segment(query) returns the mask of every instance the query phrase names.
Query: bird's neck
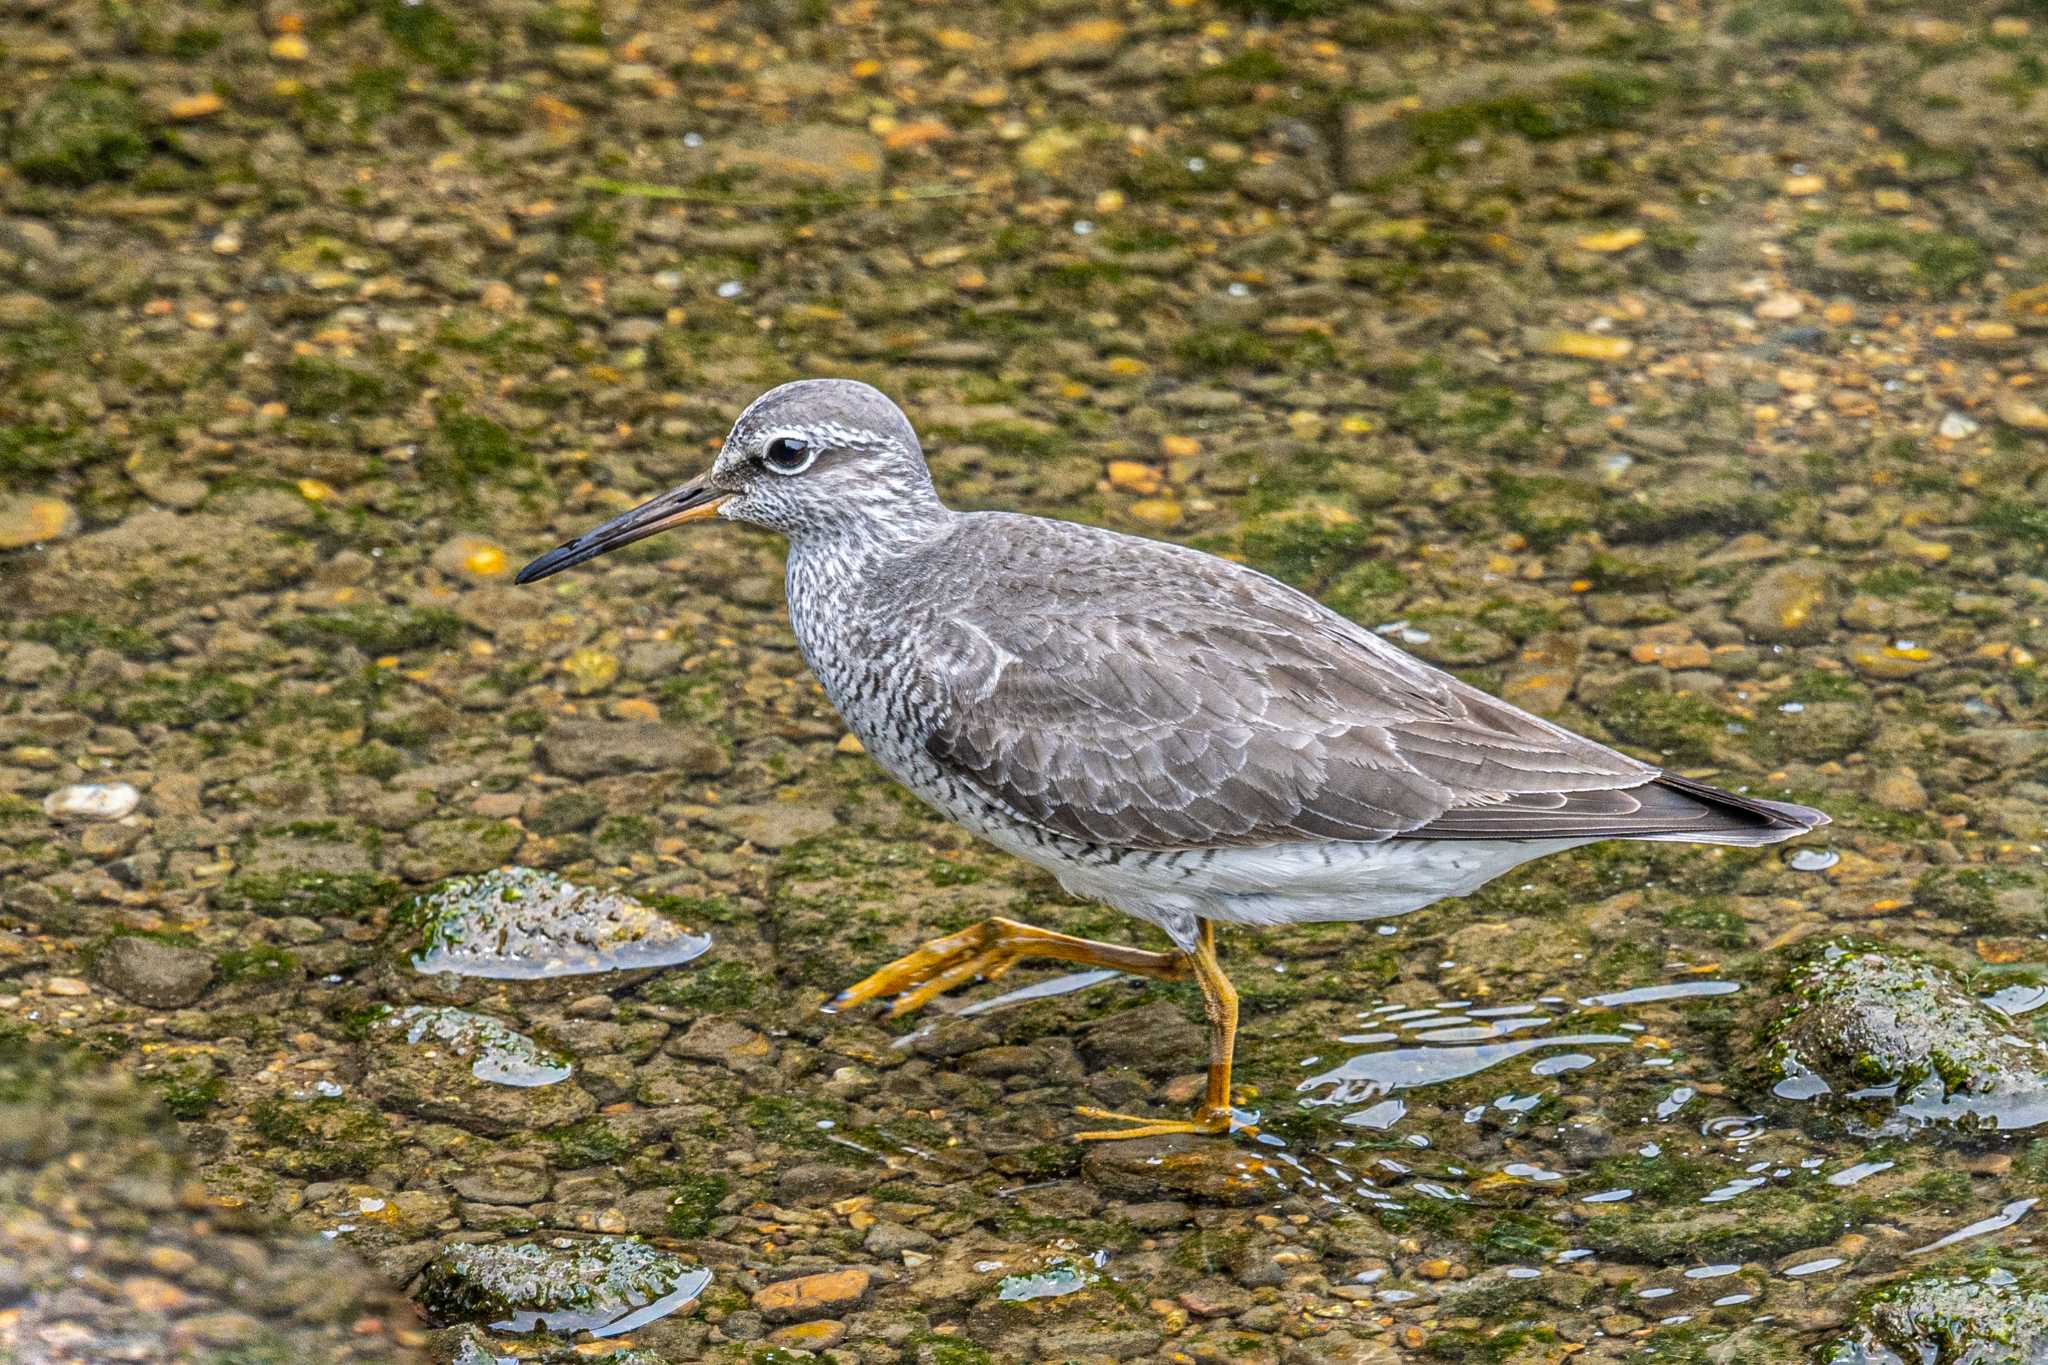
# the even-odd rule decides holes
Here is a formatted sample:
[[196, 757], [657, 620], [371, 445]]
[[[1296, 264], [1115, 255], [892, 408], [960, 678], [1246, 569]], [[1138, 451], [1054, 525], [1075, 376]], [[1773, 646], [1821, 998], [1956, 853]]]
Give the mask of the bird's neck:
[[788, 529], [792, 560], [833, 563], [839, 572], [857, 571], [907, 554], [949, 533], [958, 514], [943, 504], [929, 483], [890, 488], [871, 488], [835, 507], [829, 515], [806, 520], [804, 524]]

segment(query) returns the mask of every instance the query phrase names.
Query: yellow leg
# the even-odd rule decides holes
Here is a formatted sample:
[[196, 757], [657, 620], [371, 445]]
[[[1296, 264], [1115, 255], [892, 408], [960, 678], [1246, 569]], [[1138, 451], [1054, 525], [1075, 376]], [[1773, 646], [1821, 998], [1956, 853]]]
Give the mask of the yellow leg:
[[1231, 1106], [1231, 1076], [1238, 1011], [1238, 995], [1221, 968], [1215, 951], [1213, 921], [1200, 920], [1196, 950], [1182, 959], [1189, 964], [1203, 992], [1205, 1009], [1210, 1027], [1210, 1056], [1205, 1099], [1192, 1117], [1184, 1120], [1155, 1120], [1083, 1106], [1075, 1111], [1085, 1118], [1120, 1120], [1133, 1126], [1120, 1129], [1084, 1131], [1075, 1135], [1077, 1141], [1096, 1141], [1184, 1134], [1216, 1134], [1230, 1131], [1233, 1121]]
[[1079, 938], [998, 917], [934, 940], [882, 968], [836, 996], [827, 1008], [844, 1010], [884, 996], [896, 996], [888, 1015], [893, 1018], [915, 1011], [939, 995], [978, 979], [997, 980], [1021, 959], [1040, 957], [1124, 971], [1161, 979], [1184, 979], [1190, 974], [1190, 959], [1177, 953], [1144, 950]]

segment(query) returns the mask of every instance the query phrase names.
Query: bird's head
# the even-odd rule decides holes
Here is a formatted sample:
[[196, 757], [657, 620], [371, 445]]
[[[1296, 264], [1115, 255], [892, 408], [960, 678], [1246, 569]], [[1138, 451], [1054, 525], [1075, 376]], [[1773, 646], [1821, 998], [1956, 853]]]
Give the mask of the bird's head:
[[519, 583], [532, 582], [674, 526], [716, 516], [776, 529], [793, 538], [855, 529], [880, 537], [920, 521], [938, 505], [918, 437], [904, 413], [880, 390], [853, 380], [817, 379], [786, 383], [761, 395], [741, 413], [708, 471], [533, 560], [516, 575]]

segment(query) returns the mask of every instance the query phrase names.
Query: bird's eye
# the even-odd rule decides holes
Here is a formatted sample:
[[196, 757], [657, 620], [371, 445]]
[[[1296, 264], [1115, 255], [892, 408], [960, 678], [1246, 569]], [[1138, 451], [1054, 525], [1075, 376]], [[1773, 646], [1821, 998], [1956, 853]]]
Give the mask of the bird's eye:
[[815, 457], [816, 451], [809, 441], [799, 436], [778, 436], [768, 442], [762, 458], [767, 467], [780, 474], [789, 475], [800, 473], [809, 466]]

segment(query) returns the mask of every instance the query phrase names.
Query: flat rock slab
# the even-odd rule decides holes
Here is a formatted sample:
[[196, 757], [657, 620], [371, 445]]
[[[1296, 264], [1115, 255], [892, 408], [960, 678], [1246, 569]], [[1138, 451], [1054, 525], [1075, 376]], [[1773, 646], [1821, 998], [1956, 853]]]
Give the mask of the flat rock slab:
[[730, 759], [715, 739], [701, 733], [653, 722], [622, 722], [575, 720], [557, 723], [540, 739], [539, 756], [550, 771], [565, 777], [584, 779], [634, 772], [675, 771], [692, 776], [714, 776], [730, 768]]
[[214, 977], [213, 959], [200, 950], [137, 936], [120, 936], [108, 943], [94, 958], [93, 977], [101, 986], [134, 1003], [157, 1009], [178, 1008], [192, 1004], [204, 994]]

